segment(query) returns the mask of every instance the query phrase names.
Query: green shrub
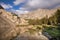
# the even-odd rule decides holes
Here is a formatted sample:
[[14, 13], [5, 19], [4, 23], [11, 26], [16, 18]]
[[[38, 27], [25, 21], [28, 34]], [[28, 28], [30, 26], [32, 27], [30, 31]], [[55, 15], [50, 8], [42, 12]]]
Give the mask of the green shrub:
[[[60, 30], [57, 29], [59, 28], [50, 27], [46, 27], [48, 28], [45, 28], [43, 32], [47, 32], [48, 34], [54, 38], [56, 38], [56, 39], [60, 37]], [[58, 26], [57, 25], [57, 27], [58, 27]]]

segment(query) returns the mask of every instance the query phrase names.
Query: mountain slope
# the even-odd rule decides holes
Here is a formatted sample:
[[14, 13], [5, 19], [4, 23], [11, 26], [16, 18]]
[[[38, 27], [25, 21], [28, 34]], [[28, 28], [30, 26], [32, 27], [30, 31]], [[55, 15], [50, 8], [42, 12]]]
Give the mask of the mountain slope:
[[3, 9], [0, 8], [0, 40], [9, 40], [13, 37], [17, 35], [18, 32], [16, 27], [15, 23], [10, 20], [8, 14], [10, 13], [8, 13]]

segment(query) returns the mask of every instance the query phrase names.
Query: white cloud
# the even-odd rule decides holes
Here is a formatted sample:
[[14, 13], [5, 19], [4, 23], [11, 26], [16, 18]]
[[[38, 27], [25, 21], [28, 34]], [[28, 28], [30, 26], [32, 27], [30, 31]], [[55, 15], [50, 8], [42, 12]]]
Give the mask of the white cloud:
[[16, 5], [17, 5], [25, 1], [26, 0], [16, 0], [13, 2], [15, 6]]
[[36, 6], [40, 4], [40, 0], [29, 0], [27, 3], [27, 5], [32, 6]]
[[29, 0], [24, 7], [25, 8], [42, 8], [51, 7], [59, 3], [60, 3], [60, 0]]
[[16, 5], [20, 5], [18, 4], [23, 3], [26, 1], [26, 2], [22, 8], [26, 9], [25, 10], [38, 8], [45, 8], [54, 7], [52, 6], [56, 5], [60, 3], [60, 0], [15, 0], [13, 3]]
[[2, 7], [6, 9], [12, 8], [14, 7], [8, 4], [0, 3], [2, 6]]
[[19, 15], [20, 14], [28, 13], [30, 11], [20, 10], [21, 9], [17, 10], [11, 9], [11, 13], [12, 12]]
[[28, 11], [18, 10], [16, 10], [16, 13], [22, 14], [23, 13], [28, 13]]
[[[25, 3], [25, 5], [22, 7], [23, 8], [23, 10], [34, 10], [34, 9], [38, 9], [38, 8], [52, 8], [54, 6], [54, 7], [57, 7], [55, 5], [59, 6], [60, 5], [59, 3], [60, 3], [60, 0], [29, 0]], [[23, 2], [23, 1], [22, 2]], [[59, 4], [59, 5], [58, 4]]]

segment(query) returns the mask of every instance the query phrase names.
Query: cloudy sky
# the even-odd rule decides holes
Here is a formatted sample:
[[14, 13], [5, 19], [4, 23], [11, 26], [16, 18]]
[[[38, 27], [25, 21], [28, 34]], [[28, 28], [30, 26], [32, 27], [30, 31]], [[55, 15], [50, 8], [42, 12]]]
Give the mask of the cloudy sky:
[[25, 13], [29, 13], [27, 12], [31, 11], [41, 8], [46, 8], [51, 9], [57, 7], [59, 7], [60, 5], [60, 0], [0, 0], [0, 5], [2, 5], [6, 10], [17, 13], [18, 14]]

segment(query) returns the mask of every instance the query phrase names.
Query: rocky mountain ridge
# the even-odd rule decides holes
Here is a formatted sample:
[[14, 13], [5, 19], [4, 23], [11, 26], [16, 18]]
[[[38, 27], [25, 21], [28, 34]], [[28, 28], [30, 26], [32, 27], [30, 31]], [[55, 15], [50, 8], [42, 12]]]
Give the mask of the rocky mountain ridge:
[[[54, 15], [54, 13], [58, 10], [56, 9], [49, 9], [51, 10], [47, 9], [37, 9], [39, 10], [32, 11], [28, 13], [24, 14], [21, 14], [20, 17], [26, 19], [40, 19], [44, 17], [46, 17], [47, 14], [48, 18], [53, 15]], [[58, 9], [59, 9], [59, 8], [58, 7]]]

